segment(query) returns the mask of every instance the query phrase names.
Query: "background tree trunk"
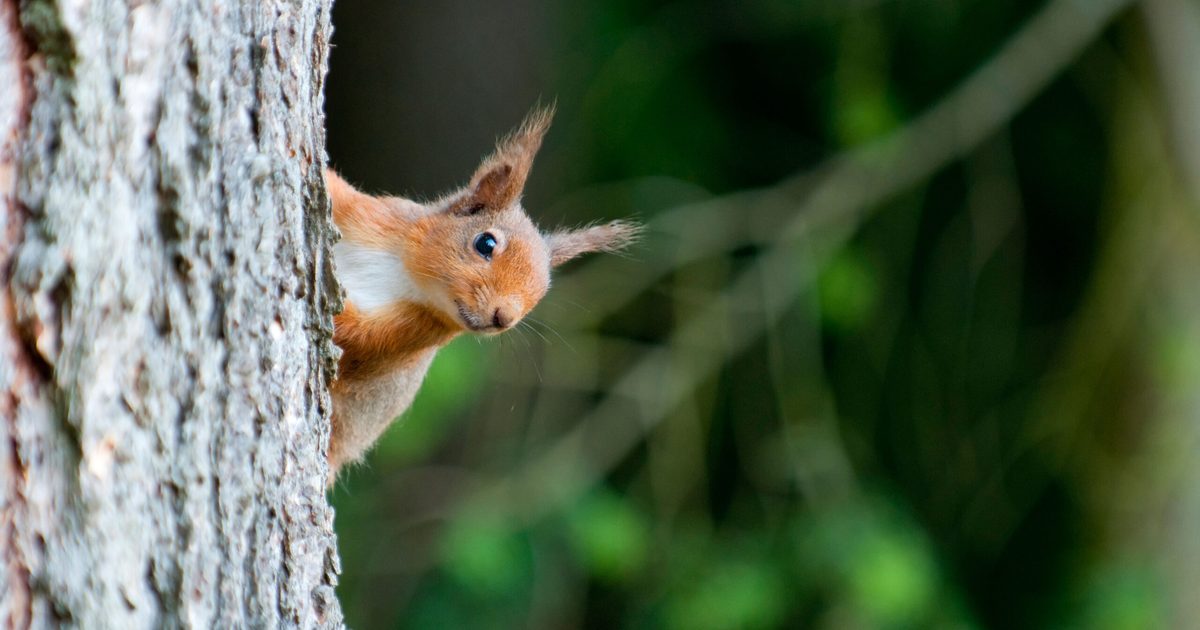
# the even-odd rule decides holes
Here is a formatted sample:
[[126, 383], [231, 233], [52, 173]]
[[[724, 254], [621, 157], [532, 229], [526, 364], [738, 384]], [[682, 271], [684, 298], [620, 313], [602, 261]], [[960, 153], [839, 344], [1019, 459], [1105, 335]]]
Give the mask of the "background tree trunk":
[[0, 269], [4, 275], [0, 318], [0, 625], [154, 627], [340, 626], [342, 616], [333, 591], [339, 565], [325, 489], [329, 402], [325, 386], [336, 358], [330, 340], [337, 290], [327, 255], [332, 231], [321, 175], [325, 152], [321, 103], [329, 33], [329, 0], [140, 3], [119, 1], [0, 0]]

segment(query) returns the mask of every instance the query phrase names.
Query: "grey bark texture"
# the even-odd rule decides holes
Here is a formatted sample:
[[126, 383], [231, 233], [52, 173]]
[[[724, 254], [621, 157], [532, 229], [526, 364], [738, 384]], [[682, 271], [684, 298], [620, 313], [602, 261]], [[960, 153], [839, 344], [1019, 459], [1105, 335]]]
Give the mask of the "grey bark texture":
[[322, 92], [329, 38], [329, 0], [260, 1], [0, 0], [0, 432], [0, 625], [8, 627], [340, 627], [342, 615], [334, 594], [338, 562], [330, 508], [325, 497], [330, 380], [337, 356], [330, 337], [338, 292], [328, 255], [334, 232], [321, 175], [324, 159]]

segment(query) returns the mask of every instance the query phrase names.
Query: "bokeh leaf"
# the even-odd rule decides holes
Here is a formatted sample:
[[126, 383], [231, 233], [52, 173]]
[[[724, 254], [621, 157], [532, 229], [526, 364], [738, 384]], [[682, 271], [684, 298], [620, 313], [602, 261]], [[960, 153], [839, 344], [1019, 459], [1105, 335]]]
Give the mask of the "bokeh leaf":
[[865, 323], [875, 310], [879, 295], [879, 281], [876, 273], [864, 255], [853, 249], [846, 249], [832, 259], [824, 269], [819, 279], [819, 291], [822, 315], [825, 322], [838, 330], [847, 331], [857, 328]]
[[747, 557], [716, 562], [711, 565], [709, 571], [702, 575], [672, 601], [667, 614], [669, 627], [692, 630], [720, 630], [740, 628], [773, 628], [786, 612], [787, 591], [781, 576], [765, 559]]
[[610, 491], [605, 490], [594, 493], [579, 503], [569, 518], [570, 539], [576, 554], [593, 575], [605, 581], [620, 581], [628, 578], [644, 565], [649, 545], [649, 527], [643, 515], [632, 505], [630, 500]]
[[495, 518], [493, 514], [480, 510], [464, 510], [449, 525], [442, 546], [443, 558], [448, 572], [467, 588], [482, 595], [501, 595], [511, 593], [528, 578], [530, 561], [527, 546], [518, 533], [509, 523]]

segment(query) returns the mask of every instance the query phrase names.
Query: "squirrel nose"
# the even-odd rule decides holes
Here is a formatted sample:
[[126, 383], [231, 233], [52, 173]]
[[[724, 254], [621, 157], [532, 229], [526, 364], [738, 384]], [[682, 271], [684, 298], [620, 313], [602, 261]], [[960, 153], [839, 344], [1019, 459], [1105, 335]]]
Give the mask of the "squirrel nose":
[[493, 326], [499, 329], [504, 329], [510, 326], [512, 322], [512, 316], [506, 313], [501, 308], [497, 308], [494, 312], [492, 319]]

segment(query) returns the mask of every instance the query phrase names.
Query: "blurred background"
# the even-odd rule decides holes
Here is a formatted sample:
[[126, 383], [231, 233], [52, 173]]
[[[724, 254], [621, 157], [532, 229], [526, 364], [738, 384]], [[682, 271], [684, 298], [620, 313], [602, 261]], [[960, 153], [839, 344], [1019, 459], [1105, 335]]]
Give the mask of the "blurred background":
[[1200, 72], [1200, 4], [1194, 0], [859, 0], [399, 2], [338, 1], [327, 95], [329, 159], [349, 179], [368, 190], [431, 198], [463, 184], [482, 156], [538, 102], [557, 101], [558, 115], [526, 190], [525, 206], [544, 228], [626, 217], [646, 222], [649, 235], [628, 253], [571, 263], [524, 326], [493, 340], [461, 338], [443, 350], [413, 408], [332, 492], [342, 561], [339, 595], [355, 628], [1156, 628], [1200, 625]]

